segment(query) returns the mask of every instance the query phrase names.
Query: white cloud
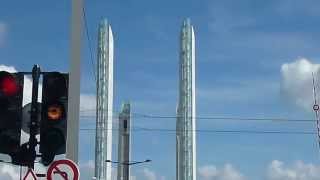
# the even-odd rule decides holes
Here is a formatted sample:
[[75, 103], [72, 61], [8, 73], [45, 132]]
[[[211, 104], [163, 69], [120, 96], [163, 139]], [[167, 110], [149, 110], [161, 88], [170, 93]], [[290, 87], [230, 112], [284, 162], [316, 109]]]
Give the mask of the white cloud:
[[[79, 168], [80, 174], [80, 179], [86, 180], [90, 180], [93, 179], [94, 175], [94, 172], [95, 164], [94, 160], [89, 160], [89, 161], [81, 163], [80, 164]], [[112, 167], [111, 171], [111, 180], [117, 180], [117, 168]], [[135, 176], [131, 176], [130, 179], [132, 180], [136, 180], [136, 178]]]
[[[20, 170], [20, 166], [8, 164], [6, 163], [0, 163], [0, 179], [3, 180], [16, 180], [20, 179], [20, 171], [21, 173], [22, 178], [25, 176], [28, 170], [28, 168], [26, 167], [21, 167], [21, 169]], [[45, 174], [47, 169], [47, 168], [42, 165], [38, 163], [35, 163], [35, 168], [34, 172], [36, 173]], [[28, 179], [31, 179], [31, 175], [29, 174]]]
[[246, 178], [230, 164], [227, 164], [223, 166], [225, 167], [220, 168], [220, 169], [213, 165], [208, 165], [200, 167], [198, 171], [200, 179], [203, 180], [243, 180]]
[[0, 65], [0, 71], [7, 71], [11, 73], [17, 72], [17, 69], [16, 71], [15, 67], [12, 66]]
[[3, 164], [4, 165], [0, 165], [0, 179], [3, 180], [15, 180], [20, 178], [20, 174], [19, 173], [18, 168], [15, 168], [17, 167], [11, 165]]
[[[316, 180], [320, 179], [320, 166], [312, 164], [308, 164], [301, 161], [298, 161], [291, 165], [287, 165], [280, 161], [274, 159], [267, 168], [266, 180]], [[230, 164], [227, 164], [220, 168], [216, 166], [212, 165], [208, 165], [200, 167], [198, 171], [199, 180], [247, 180], [244, 176]], [[19, 167], [6, 164], [0, 164], [0, 180], [14, 180], [19, 179]], [[166, 180], [166, 178], [147, 168], [144, 168], [138, 172], [137, 176], [131, 176], [131, 179], [134, 180], [138, 179], [141, 180]], [[92, 160], [80, 163], [79, 170], [80, 168], [81, 178], [79, 179], [86, 179], [91, 180], [94, 174], [94, 161]], [[117, 169], [112, 167], [112, 180], [117, 180]], [[45, 173], [45, 170], [40, 168], [36, 166], [37, 172]], [[22, 177], [26, 172], [26, 168], [23, 168], [22, 173]], [[262, 176], [261, 179], [265, 179]]]
[[152, 171], [147, 168], [144, 168], [143, 171], [142, 171], [145, 178], [145, 179], [150, 180], [157, 180], [157, 178], [155, 172]]
[[95, 115], [96, 105], [96, 98], [95, 94], [81, 94], [80, 97], [80, 111], [81, 115], [86, 115], [90, 116]]
[[0, 23], [0, 48], [2, 46], [5, 40], [7, 32], [7, 25], [5, 23], [1, 22]]
[[143, 169], [138, 171], [137, 174], [131, 176], [131, 179], [134, 180], [138, 179], [141, 180], [165, 180], [167, 179], [163, 176], [157, 174], [157, 173], [152, 170], [148, 168], [143, 168]]
[[80, 109], [82, 109], [91, 110], [96, 108], [96, 96], [93, 94], [81, 94], [80, 99], [81, 100], [80, 103]]
[[312, 78], [312, 73], [316, 73], [314, 74], [319, 76], [320, 64], [312, 64], [309, 60], [304, 58], [300, 58], [294, 62], [290, 63], [283, 64], [281, 68], [282, 81], [281, 84], [281, 90], [283, 94], [289, 101], [307, 110], [312, 110], [313, 101]]
[[90, 160], [84, 163], [80, 163], [79, 169], [80, 173], [80, 179], [84, 179], [91, 180], [94, 175], [94, 161], [92, 160]]
[[268, 168], [267, 174], [268, 180], [316, 180], [320, 179], [320, 166], [318, 166], [311, 164], [306, 164], [303, 162], [299, 161], [289, 167], [286, 167], [284, 163], [280, 161], [276, 160], [272, 161]]
[[227, 164], [223, 166], [225, 167], [220, 168], [220, 169], [213, 165], [208, 165], [200, 167], [198, 171], [199, 176], [201, 180], [243, 180], [245, 179], [243, 175], [238, 171], [230, 164]]

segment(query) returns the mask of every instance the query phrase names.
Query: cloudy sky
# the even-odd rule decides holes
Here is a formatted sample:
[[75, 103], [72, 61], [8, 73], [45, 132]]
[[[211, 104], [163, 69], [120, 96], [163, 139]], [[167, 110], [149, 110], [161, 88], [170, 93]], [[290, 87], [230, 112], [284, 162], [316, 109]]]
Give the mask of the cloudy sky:
[[[81, 127], [89, 130], [80, 130], [80, 166], [83, 179], [89, 179], [92, 175], [94, 155], [95, 99], [95, 86], [90, 51], [92, 46], [94, 65], [96, 56], [97, 26], [100, 20], [107, 18], [111, 23], [115, 39], [114, 102], [114, 127], [118, 126], [116, 117], [123, 101], [131, 101], [133, 111], [133, 127], [140, 128], [175, 129], [175, 119], [144, 118], [138, 114], [174, 116], [177, 103], [178, 83], [179, 33], [183, 19], [189, 17], [195, 29], [196, 43], [196, 81], [197, 117], [215, 117], [210, 119], [198, 118], [197, 127], [200, 131], [197, 135], [197, 174], [199, 180], [314, 180], [320, 178], [319, 148], [317, 144], [315, 123], [307, 120], [314, 119], [312, 108], [313, 99], [312, 90], [312, 73], [318, 74], [320, 70], [319, 40], [320, 34], [320, 2], [316, 0], [279, 0], [259, 1], [253, 0], [231, 1], [207, 0], [163, 1], [145, 0], [111, 0], [107, 1], [91, 0], [85, 3], [90, 43], [84, 33], [83, 40], [81, 95]], [[14, 71], [30, 71], [34, 64], [39, 64], [44, 71], [69, 71], [70, 1], [31, 1], [5, 0], [0, 7], [0, 69]], [[175, 132], [159, 131], [133, 131], [132, 148], [132, 160], [153, 159], [152, 163], [132, 167], [132, 177], [141, 180], [175, 180]], [[0, 178], [6, 180], [17, 179], [18, 169], [3, 164], [0, 168]], [[113, 156], [116, 161], [117, 132], [115, 129], [113, 141]], [[267, 121], [262, 119], [281, 119], [286, 121]], [[289, 132], [307, 132], [306, 134]], [[320, 82], [316, 80], [318, 88]]]

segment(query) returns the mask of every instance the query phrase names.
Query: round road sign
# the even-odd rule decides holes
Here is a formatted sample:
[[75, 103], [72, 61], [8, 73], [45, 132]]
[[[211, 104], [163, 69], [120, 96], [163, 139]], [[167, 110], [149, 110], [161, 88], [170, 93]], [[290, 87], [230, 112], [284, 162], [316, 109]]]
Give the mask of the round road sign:
[[61, 159], [63, 160], [58, 160], [53, 162], [48, 169], [47, 174], [47, 180], [54, 180], [53, 176], [54, 177], [60, 177], [61, 179], [68, 180], [79, 180], [80, 176], [78, 166], [72, 161], [68, 159]]

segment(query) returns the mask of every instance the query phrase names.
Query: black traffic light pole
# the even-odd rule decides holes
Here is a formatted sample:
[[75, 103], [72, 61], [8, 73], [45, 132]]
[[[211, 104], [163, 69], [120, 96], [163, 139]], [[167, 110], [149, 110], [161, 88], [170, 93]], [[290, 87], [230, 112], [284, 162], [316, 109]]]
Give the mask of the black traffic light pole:
[[39, 113], [38, 104], [38, 89], [40, 74], [40, 68], [38, 65], [34, 65], [33, 69], [32, 70], [32, 77], [33, 81], [32, 86], [32, 93], [31, 112], [30, 130], [29, 147], [30, 159], [28, 167], [34, 169], [34, 162], [36, 158], [36, 151], [35, 149], [38, 143], [37, 139], [36, 138], [37, 130], [39, 126], [38, 121], [38, 111]]

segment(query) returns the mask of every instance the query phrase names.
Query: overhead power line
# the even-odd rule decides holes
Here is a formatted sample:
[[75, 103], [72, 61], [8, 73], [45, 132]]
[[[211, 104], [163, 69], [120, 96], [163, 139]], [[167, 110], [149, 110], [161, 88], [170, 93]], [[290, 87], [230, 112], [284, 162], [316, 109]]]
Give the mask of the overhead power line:
[[[276, 122], [293, 122], [291, 123], [299, 122], [303, 123], [308, 122], [314, 122], [317, 120], [309, 119], [300, 119], [282, 118], [278, 118], [266, 117], [262, 118], [252, 117], [239, 117], [215, 116], [196, 116], [195, 119], [198, 120], [221, 120], [240, 121], [258, 121], [263, 122], [261, 121]], [[132, 113], [131, 118], [140, 119], [176, 119], [179, 117], [177, 116], [155, 115], [151, 115], [139, 113]], [[91, 114], [85, 115], [87, 114], [83, 114], [79, 116], [85, 118], [92, 118], [97, 117], [94, 115], [89, 115]], [[114, 115], [111, 117], [117, 118], [118, 116], [119, 115]], [[88, 112], [85, 110], [80, 110], [80, 112]], [[117, 113], [119, 112], [113, 111]], [[194, 117], [189, 117], [192, 118]]]
[[83, 10], [84, 23], [85, 27], [86, 35], [88, 42], [88, 46], [90, 54], [91, 63], [92, 67], [92, 71], [93, 75], [92, 75], [94, 79], [94, 82], [98, 81], [96, 79], [96, 73], [95, 68], [94, 57], [92, 48], [90, 35], [88, 25], [86, 13], [85, 7], [83, 7], [82, 12]]
[[[219, 117], [209, 116], [196, 116], [195, 119], [200, 120], [230, 120], [249, 121], [282, 121], [301, 122], [313, 122], [316, 120], [308, 119], [299, 119], [281, 118], [255, 118], [247, 117], [249, 118], [235, 117], [227, 117], [223, 116]], [[161, 119], [175, 119], [179, 117], [180, 116], [163, 116], [153, 115], [141, 114], [133, 113], [138, 115], [140, 115], [135, 117], [138, 117], [152, 118]], [[188, 118], [192, 118], [194, 117], [190, 117]], [[134, 117], [136, 116], [132, 116]]]
[[[204, 129], [200, 129], [198, 130], [188, 130], [190, 131], [194, 131], [197, 133], [212, 133], [231, 134], [275, 134], [294, 135], [312, 135], [316, 134], [315, 132], [307, 131], [289, 131], [269, 130], [224, 130]], [[150, 128], [138, 127], [134, 127], [130, 130], [136, 132], [142, 132], [144, 131], [149, 132], [158, 132], [171, 133], [175, 133], [178, 131], [174, 129], [160, 128]], [[80, 128], [80, 131], [95, 131], [95, 128]], [[104, 130], [119, 131], [119, 129], [118, 129], [106, 129]]]

